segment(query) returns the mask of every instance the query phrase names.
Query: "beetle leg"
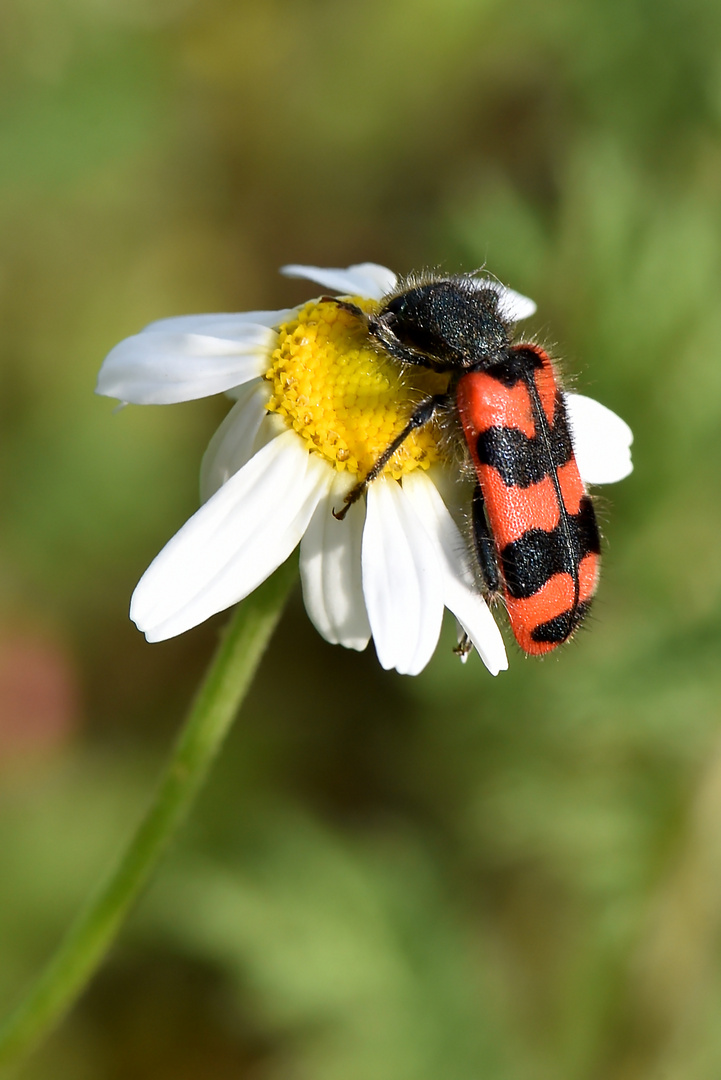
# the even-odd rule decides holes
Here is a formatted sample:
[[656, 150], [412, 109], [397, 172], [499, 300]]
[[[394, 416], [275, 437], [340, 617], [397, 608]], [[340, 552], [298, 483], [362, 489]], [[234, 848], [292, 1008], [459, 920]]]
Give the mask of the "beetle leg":
[[340, 511], [332, 511], [337, 520], [343, 520], [349, 509], [365, 492], [368, 486], [381, 474], [392, 457], [410, 435], [430, 421], [437, 410], [445, 406], [448, 401], [448, 394], [428, 396], [414, 410], [404, 428], [379, 457], [370, 470], [349, 492], [345, 497], [344, 504]]

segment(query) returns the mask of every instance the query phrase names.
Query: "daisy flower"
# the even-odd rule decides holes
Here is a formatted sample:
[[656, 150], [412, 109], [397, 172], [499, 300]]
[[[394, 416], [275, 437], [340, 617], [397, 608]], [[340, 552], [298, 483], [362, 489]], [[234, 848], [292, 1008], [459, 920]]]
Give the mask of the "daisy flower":
[[[412, 408], [425, 394], [443, 391], [447, 377], [419, 367], [408, 370], [374, 347], [357, 316], [323, 297], [294, 309], [176, 317], [158, 321], [113, 348], [101, 368], [96, 392], [135, 404], [168, 404], [226, 392], [235, 402], [208, 446], [201, 468], [201, 506], [153, 561], [135, 589], [129, 614], [150, 642], [178, 635], [246, 597], [300, 546], [300, 570], [304, 602], [311, 621], [327, 641], [362, 651], [372, 637], [381, 666], [408, 674], [418, 674], [430, 660], [439, 638], [444, 608], [448, 608], [493, 675], [508, 666], [503, 640], [479, 587], [456, 511], [458, 485], [450, 484], [447, 454], [433, 422], [410, 435], [382, 474], [339, 521], [333, 512], [401, 431]], [[586, 483], [613, 482], [630, 473], [630, 430], [620, 418], [590, 397], [565, 395], [579, 470]], [[394, 272], [367, 262], [341, 270], [289, 265], [284, 274], [308, 279], [370, 313], [398, 283]], [[533, 302], [489, 279], [478, 278], [479, 286], [498, 291], [500, 312], [511, 322], [533, 314]]]

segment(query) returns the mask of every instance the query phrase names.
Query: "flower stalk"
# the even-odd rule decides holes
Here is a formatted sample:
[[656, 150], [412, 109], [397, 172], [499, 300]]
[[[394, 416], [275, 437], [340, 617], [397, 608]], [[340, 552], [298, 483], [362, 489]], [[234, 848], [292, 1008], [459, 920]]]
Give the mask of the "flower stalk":
[[289, 559], [238, 607], [227, 628], [166, 765], [148, 810], [118, 861], [81, 912], [47, 966], [13, 1012], [0, 1027], [0, 1067], [14, 1064], [51, 1032], [81, 994], [110, 949], [132, 907], [194, 803], [243, 700], [278, 621], [290, 590], [297, 577], [297, 559]]

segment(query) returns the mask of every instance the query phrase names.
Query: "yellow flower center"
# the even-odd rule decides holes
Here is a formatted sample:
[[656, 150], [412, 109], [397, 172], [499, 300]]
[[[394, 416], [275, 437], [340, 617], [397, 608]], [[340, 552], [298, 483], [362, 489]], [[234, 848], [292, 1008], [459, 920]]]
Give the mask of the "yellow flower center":
[[[443, 392], [449, 378], [419, 367], [404, 367], [372, 344], [360, 318], [333, 303], [313, 301], [304, 306], [292, 320], [279, 326], [279, 342], [265, 377], [273, 386], [267, 409], [282, 416], [306, 442], [310, 450], [320, 453], [338, 471], [346, 470], [362, 478], [367, 473], [406, 424], [414, 408], [425, 395]], [[385, 468], [396, 479], [418, 467], [427, 468], [441, 456], [438, 426], [432, 423], [410, 434]], [[368, 313], [378, 309], [377, 303], [353, 297], [353, 303]]]

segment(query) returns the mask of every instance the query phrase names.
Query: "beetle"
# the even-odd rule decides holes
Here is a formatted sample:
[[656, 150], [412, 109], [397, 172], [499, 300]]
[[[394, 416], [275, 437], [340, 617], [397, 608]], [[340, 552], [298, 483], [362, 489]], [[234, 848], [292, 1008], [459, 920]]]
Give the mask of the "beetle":
[[597, 585], [600, 550], [600, 538], [593, 504], [585, 488], [576, 463], [561, 383], [549, 355], [535, 344], [512, 342], [512, 321], [504, 316], [497, 287], [470, 274], [409, 278], [383, 300], [375, 313], [367, 314], [352, 302], [325, 297], [362, 320], [371, 339], [401, 364], [419, 366], [450, 375], [446, 392], [425, 397], [414, 409], [403, 429], [349, 493], [337, 517], [341, 519], [383, 470], [408, 436], [440, 414], [456, 415], [462, 429], [475, 480], [470, 509], [472, 543], [484, 588], [490, 599], [503, 598], [516, 641], [527, 654], [541, 655], [568, 641], [587, 613]]

